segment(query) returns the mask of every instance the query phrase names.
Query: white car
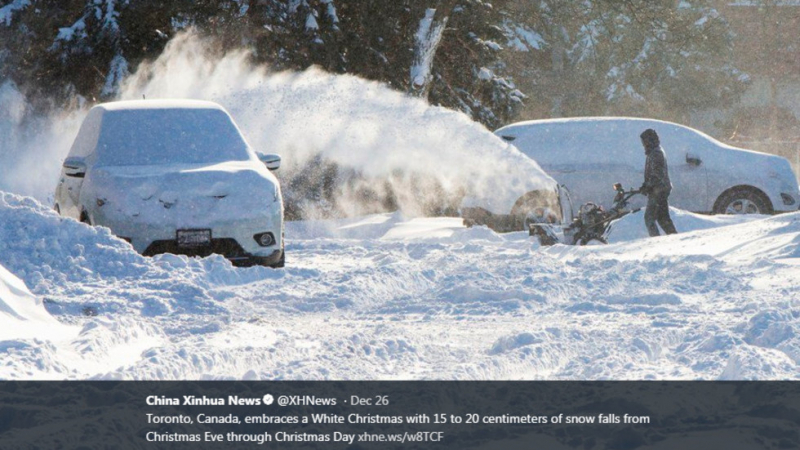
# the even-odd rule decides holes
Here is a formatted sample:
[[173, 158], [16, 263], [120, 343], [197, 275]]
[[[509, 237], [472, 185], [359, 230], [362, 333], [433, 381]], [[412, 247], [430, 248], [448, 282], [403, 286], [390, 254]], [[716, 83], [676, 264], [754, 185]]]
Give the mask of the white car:
[[249, 146], [230, 116], [221, 106], [210, 102], [179, 100], [142, 100], [106, 103], [93, 107], [85, 119], [64, 163], [55, 195], [55, 209], [58, 213], [92, 225], [105, 226], [144, 255], [171, 253], [199, 256], [221, 254], [237, 265], [258, 264], [279, 267], [284, 266], [284, 209], [279, 181], [271, 172], [280, 167], [280, 157], [276, 155], [257, 155]]
[[740, 214], [796, 211], [800, 205], [800, 191], [797, 180], [788, 161], [782, 157], [731, 147], [691, 128], [673, 123], [649, 119], [599, 117], [527, 121], [505, 126], [494, 133], [515, 146], [524, 154], [537, 161], [546, 172], [568, 188], [574, 205], [593, 202], [608, 208], [613, 198], [612, 184], [619, 182], [627, 188], [637, 188], [642, 184], [645, 156], [639, 135], [646, 129], [651, 128], [657, 131], [666, 154], [673, 189], [670, 198], [670, 205], [694, 212]]

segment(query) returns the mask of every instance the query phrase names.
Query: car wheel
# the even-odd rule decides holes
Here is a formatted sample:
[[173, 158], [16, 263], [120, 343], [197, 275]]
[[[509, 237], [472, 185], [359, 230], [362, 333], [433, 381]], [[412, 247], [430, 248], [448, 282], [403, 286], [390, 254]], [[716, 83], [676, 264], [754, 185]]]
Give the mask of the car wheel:
[[714, 213], [719, 214], [771, 214], [773, 210], [771, 203], [767, 197], [759, 191], [753, 188], [743, 187], [731, 189], [720, 196], [715, 205]]
[[532, 213], [536, 208], [542, 205], [543, 201], [547, 196], [544, 191], [537, 190], [535, 191], [531, 191], [517, 199], [510, 212], [513, 215], [525, 216]]
[[538, 190], [531, 191], [519, 198], [511, 208], [510, 215], [515, 217], [519, 217], [523, 219], [524, 230], [528, 230], [528, 227], [531, 222], [540, 223], [556, 223], [561, 221], [560, 211], [558, 211], [557, 200], [553, 198], [553, 194], [549, 191]]

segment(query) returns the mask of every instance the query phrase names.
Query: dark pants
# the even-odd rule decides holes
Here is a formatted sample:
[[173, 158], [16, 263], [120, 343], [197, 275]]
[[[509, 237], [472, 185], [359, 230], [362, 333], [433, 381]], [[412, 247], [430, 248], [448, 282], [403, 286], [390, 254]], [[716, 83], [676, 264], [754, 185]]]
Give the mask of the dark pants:
[[669, 210], [668, 199], [670, 190], [653, 192], [649, 194], [644, 220], [650, 236], [659, 236], [659, 231], [656, 222], [659, 224], [666, 234], [675, 234], [677, 232], [669, 214]]

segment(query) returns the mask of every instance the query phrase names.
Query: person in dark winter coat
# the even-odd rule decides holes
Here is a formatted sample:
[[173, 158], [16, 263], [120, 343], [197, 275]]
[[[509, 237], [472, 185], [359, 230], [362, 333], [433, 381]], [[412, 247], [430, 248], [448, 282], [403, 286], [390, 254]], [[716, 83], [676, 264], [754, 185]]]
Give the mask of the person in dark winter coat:
[[646, 159], [644, 174], [644, 182], [640, 189], [641, 193], [648, 196], [648, 200], [644, 220], [650, 236], [659, 236], [659, 231], [656, 222], [660, 225], [666, 234], [673, 234], [677, 232], [669, 214], [668, 198], [671, 192], [672, 187], [669, 176], [667, 163], [664, 150], [660, 145], [660, 140], [655, 130], [647, 129], [640, 136], [645, 151]]

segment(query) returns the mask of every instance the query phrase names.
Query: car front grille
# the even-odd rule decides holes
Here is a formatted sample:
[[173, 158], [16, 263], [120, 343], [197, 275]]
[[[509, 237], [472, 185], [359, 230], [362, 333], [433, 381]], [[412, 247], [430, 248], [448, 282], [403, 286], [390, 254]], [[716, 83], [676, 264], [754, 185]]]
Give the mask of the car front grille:
[[234, 238], [221, 238], [212, 240], [210, 245], [195, 247], [179, 247], [176, 240], [158, 240], [151, 243], [143, 253], [144, 256], [153, 256], [157, 254], [168, 253], [190, 256], [205, 257], [214, 254], [219, 254], [229, 259], [246, 258], [249, 256]]

